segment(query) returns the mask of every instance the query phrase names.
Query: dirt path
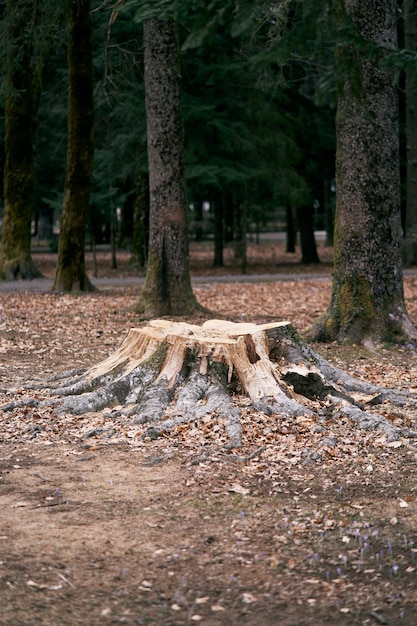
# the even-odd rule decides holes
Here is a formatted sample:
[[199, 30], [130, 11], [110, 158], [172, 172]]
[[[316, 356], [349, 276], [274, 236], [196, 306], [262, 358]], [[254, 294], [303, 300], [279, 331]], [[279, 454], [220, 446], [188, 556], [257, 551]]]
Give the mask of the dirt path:
[[211, 462], [193, 463], [178, 447], [167, 442], [154, 442], [151, 447], [111, 446], [1, 446], [0, 471], [1, 548], [0, 581], [1, 596], [0, 619], [2, 626], [108, 624], [188, 624], [199, 622], [212, 625], [317, 625], [326, 623], [347, 624], [415, 624], [417, 596], [415, 565], [417, 554], [417, 501], [416, 455], [405, 449], [387, 457], [387, 474], [369, 478], [369, 466], [345, 467], [350, 480], [336, 484], [328, 467], [295, 466], [286, 470], [274, 481], [257, 480], [244, 466], [225, 462], [213, 450]]

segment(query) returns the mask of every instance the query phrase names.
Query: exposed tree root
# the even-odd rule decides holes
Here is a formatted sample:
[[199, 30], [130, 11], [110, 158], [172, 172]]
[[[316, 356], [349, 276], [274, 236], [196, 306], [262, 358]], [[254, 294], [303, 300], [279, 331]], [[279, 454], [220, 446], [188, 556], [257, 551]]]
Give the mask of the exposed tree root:
[[[329, 363], [304, 342], [289, 322], [259, 325], [211, 320], [201, 326], [155, 319], [145, 327], [131, 330], [118, 350], [108, 358], [81, 375], [69, 377], [51, 392], [57, 397], [51, 400], [59, 414], [69, 413], [79, 415], [108, 408], [131, 419], [134, 424], [144, 426], [142, 438], [154, 439], [182, 423], [209, 419], [212, 414], [217, 415], [224, 423], [231, 447], [241, 447], [242, 431], [237, 396], [246, 395], [255, 410], [280, 417], [318, 414], [348, 419], [361, 428], [381, 431], [389, 440], [417, 436], [417, 432], [399, 428], [374, 409], [375, 405], [387, 402], [401, 407], [414, 402], [404, 393], [379, 387], [352, 377]], [[38, 401], [28, 399], [4, 406], [3, 410], [9, 409]]]

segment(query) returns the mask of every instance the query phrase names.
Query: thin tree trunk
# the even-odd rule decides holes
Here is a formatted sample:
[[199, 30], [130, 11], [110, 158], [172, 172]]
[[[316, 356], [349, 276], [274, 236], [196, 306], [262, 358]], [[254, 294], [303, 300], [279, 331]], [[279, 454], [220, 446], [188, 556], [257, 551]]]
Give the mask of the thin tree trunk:
[[136, 265], [140, 268], [144, 268], [146, 264], [148, 251], [149, 227], [149, 179], [147, 173], [139, 172], [136, 178], [135, 196], [133, 222], [132, 251], [132, 256], [130, 262], [132, 265]]
[[294, 218], [292, 206], [287, 204], [286, 209], [286, 253], [295, 253], [296, 238], [295, 234], [296, 234], [294, 223]]
[[331, 183], [327, 178], [324, 182], [324, 199], [325, 221], [326, 236], [325, 245], [331, 247], [334, 245], [334, 203], [332, 190]]
[[65, 189], [58, 252], [58, 260], [53, 290], [61, 292], [82, 291], [91, 291], [95, 289], [87, 277], [85, 265], [85, 236], [91, 184], [93, 156], [93, 91], [92, 68], [92, 31], [90, 15], [90, 0], [68, 0], [68, 51], [69, 87], [68, 110], [68, 144]]
[[192, 290], [189, 267], [188, 216], [184, 166], [182, 113], [180, 96], [178, 50], [174, 23], [157, 19], [152, 19], [144, 24], [145, 74], [146, 113], [150, 195], [150, 228], [147, 270], [144, 288], [136, 309], [146, 316], [189, 314], [195, 310], [197, 303]]
[[247, 269], [247, 233], [248, 211], [248, 205], [247, 192], [245, 189], [245, 193], [243, 201], [241, 205], [240, 214], [240, 221], [241, 243], [241, 273], [246, 275]]
[[336, 184], [337, 202], [335, 224], [335, 241], [333, 286], [331, 304], [325, 316], [316, 327], [314, 337], [323, 340], [346, 340], [357, 342], [399, 341], [417, 334], [405, 312], [402, 278], [399, 158], [399, 121], [397, 89], [394, 82], [394, 70], [382, 66], [374, 51], [375, 43], [382, 50], [397, 48], [396, 22], [397, 18], [397, 0], [345, 0], [345, 8], [348, 18], [352, 19], [360, 34], [371, 43], [368, 50], [358, 50], [339, 42], [337, 55], [349, 68], [349, 73], [339, 91], [336, 128], [337, 136]]
[[223, 202], [220, 193], [217, 193], [213, 204], [214, 216], [214, 256], [213, 267], [223, 267], [224, 263], [223, 255], [224, 245], [224, 237]]
[[239, 204], [233, 195], [230, 197], [233, 209], [234, 221], [234, 232], [235, 234], [234, 241], [235, 259], [240, 262], [241, 273], [245, 274], [247, 270], [247, 193], [245, 188], [244, 196], [241, 202]]
[[17, 0], [8, 0], [6, 8], [9, 24], [6, 43], [7, 49], [6, 82], [7, 91], [5, 109], [5, 155], [4, 178], [4, 215], [0, 248], [0, 277], [7, 280], [24, 279], [31, 279], [42, 276], [33, 263], [31, 253], [31, 223], [33, 212], [34, 172], [33, 139], [36, 112], [39, 98], [40, 86], [39, 75], [34, 76], [33, 65], [36, 12], [36, 7]]
[[111, 257], [111, 269], [116, 270], [117, 268], [117, 240], [118, 236], [117, 217], [116, 208], [112, 205], [110, 208], [110, 215], [111, 219], [110, 228]]
[[297, 207], [297, 220], [300, 237], [300, 242], [302, 254], [302, 258], [301, 263], [306, 264], [319, 263], [320, 261], [317, 253], [317, 249], [314, 234], [314, 230], [313, 211], [312, 207], [305, 205], [307, 206]]
[[[407, 67], [406, 74], [406, 103], [405, 107], [406, 115], [406, 215], [404, 250], [404, 262], [405, 266], [417, 265], [417, 70], [414, 64]], [[403, 8], [404, 12], [404, 24], [405, 48], [413, 52], [417, 51], [417, 0], [404, 0]]]

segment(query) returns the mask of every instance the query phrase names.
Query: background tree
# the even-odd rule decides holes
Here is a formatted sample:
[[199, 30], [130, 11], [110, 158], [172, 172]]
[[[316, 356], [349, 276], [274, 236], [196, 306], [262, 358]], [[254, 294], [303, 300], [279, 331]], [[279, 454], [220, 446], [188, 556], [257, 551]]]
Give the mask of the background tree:
[[[94, 216], [91, 220], [92, 238], [100, 243], [109, 230], [108, 226], [112, 220], [116, 231], [113, 239], [115, 244], [132, 252], [132, 263], [144, 266], [145, 213], [148, 202], [145, 193], [147, 173], [145, 102], [143, 74], [143, 43], [142, 30], [134, 20], [134, 11], [122, 11], [121, 3], [116, 3], [111, 13], [102, 9], [101, 3], [92, 17], [96, 34], [94, 62], [95, 76], [95, 144], [92, 201]], [[116, 208], [120, 209], [117, 213], [117, 220], [114, 220]]]
[[[293, 105], [280, 68], [271, 52], [268, 58], [270, 11], [263, 3], [240, 3], [238, 11], [233, 1], [207, 3], [197, 0], [190, 5], [177, 2], [141, 1], [119, 3], [114, 7], [99, 0], [92, 0], [95, 90], [95, 162], [86, 228], [93, 243], [108, 243], [113, 229], [115, 244], [131, 248], [142, 239], [140, 216], [134, 226], [135, 207], [140, 205], [135, 197], [138, 178], [147, 176], [146, 143], [141, 30], [132, 18], [136, 13], [142, 21], [157, 14], [166, 17], [177, 12], [182, 26], [180, 32], [183, 101], [188, 195], [194, 207], [211, 206], [204, 214], [205, 235], [213, 232], [214, 207], [220, 208], [216, 241], [217, 256], [221, 256], [222, 234], [228, 243], [233, 240], [243, 263], [244, 225], [258, 231], [274, 216], [279, 205], [311, 204], [319, 185], [312, 189], [311, 181], [320, 178], [322, 162], [317, 167], [320, 176], [305, 176], [304, 171], [312, 172], [311, 145], [317, 147], [317, 142], [299, 140], [308, 135], [291, 112]], [[33, 233], [41, 244], [50, 239], [55, 250], [59, 220], [62, 210], [62, 188], [65, 184], [65, 154], [67, 143], [65, 86], [68, 81], [63, 34], [50, 54], [44, 78], [35, 143], [37, 165], [34, 192]], [[201, 211], [190, 212], [192, 232], [201, 233]], [[135, 250], [133, 255], [143, 266], [143, 252]], [[248, 219], [241, 220], [243, 207]], [[301, 88], [301, 80], [294, 91]]]
[[67, 54], [69, 78], [68, 101], [68, 143], [66, 176], [58, 252], [57, 268], [53, 287], [53, 291], [90, 291], [94, 289], [86, 274], [84, 255], [86, 223], [90, 196], [93, 156], [93, 87], [92, 64], [92, 37], [90, 13], [90, 0], [68, 0], [67, 12], [68, 46]]
[[192, 289], [189, 271], [187, 201], [184, 164], [182, 115], [180, 94], [178, 52], [175, 25], [173, 21], [153, 18], [144, 23], [145, 75], [145, 86], [150, 205], [149, 249], [145, 284], [136, 309], [147, 316], [182, 315], [193, 312], [197, 305]]
[[59, 7], [53, 7], [47, 2], [30, 3], [25, 0], [7, 0], [2, 27], [4, 84], [5, 108], [5, 155], [4, 178], [4, 212], [0, 250], [0, 276], [8, 280], [13, 280], [17, 278], [31, 279], [41, 275], [33, 263], [31, 253], [31, 225], [34, 209], [34, 187], [35, 181], [33, 144], [44, 64], [50, 49], [55, 27], [58, 23]]
[[210, 206], [209, 213], [215, 237], [214, 265], [222, 265], [222, 241], [234, 241], [236, 255], [244, 267], [246, 233], [252, 223], [266, 223], [275, 212], [278, 206], [289, 202], [296, 207], [312, 201], [311, 192], [300, 167], [303, 151], [298, 145], [297, 124], [293, 115], [293, 97], [286, 84], [277, 56], [276, 47], [270, 44], [271, 23], [275, 14], [262, 3], [234, 7], [234, 3], [214, 3], [188, 15], [183, 32], [182, 57], [183, 90], [188, 190], [193, 207], [200, 207], [204, 202]]
[[[408, 266], [417, 264], [417, 71], [415, 62], [407, 64], [405, 82], [405, 119], [406, 155], [406, 215], [404, 249], [404, 264]], [[403, 5], [405, 50], [417, 53], [417, 0], [404, 0]]]
[[365, 3], [358, 0], [344, 0], [338, 11], [340, 37], [337, 50], [340, 76], [336, 129], [337, 136], [336, 185], [337, 195], [333, 287], [331, 303], [327, 312], [316, 328], [315, 337], [326, 341], [347, 339], [355, 342], [400, 340], [417, 334], [405, 312], [402, 278], [399, 160], [399, 128], [398, 99], [394, 71], [384, 63], [384, 56], [397, 48], [397, 2], [393, 0], [369, 0]]

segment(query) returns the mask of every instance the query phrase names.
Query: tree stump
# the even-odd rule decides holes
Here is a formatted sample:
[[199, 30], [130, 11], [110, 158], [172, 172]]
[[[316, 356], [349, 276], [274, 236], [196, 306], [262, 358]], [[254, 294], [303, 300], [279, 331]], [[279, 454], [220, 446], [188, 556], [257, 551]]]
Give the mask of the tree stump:
[[[372, 408], [388, 400], [398, 406], [404, 406], [409, 400], [407, 394], [382, 388], [352, 377], [329, 363], [304, 342], [289, 321], [259, 325], [210, 319], [201, 326], [158, 319], [141, 328], [133, 328], [116, 352], [78, 377], [68, 379], [51, 393], [60, 398], [52, 400], [58, 413], [82, 414], [109, 408], [132, 419], [132, 423], [144, 425], [142, 438], [154, 439], [184, 422], [198, 422], [214, 414], [223, 419], [231, 447], [241, 447], [240, 411], [237, 399], [245, 395], [254, 410], [281, 417], [319, 414], [336, 417], [345, 416], [362, 428], [381, 430], [390, 441], [402, 436], [416, 436], [415, 432], [408, 429], [399, 429]], [[15, 408], [15, 403], [1, 408]]]

